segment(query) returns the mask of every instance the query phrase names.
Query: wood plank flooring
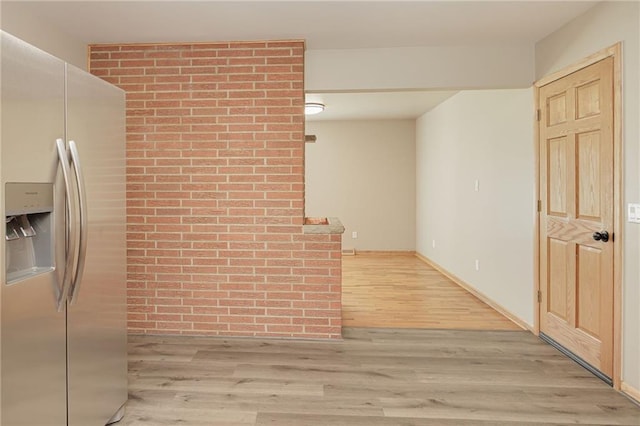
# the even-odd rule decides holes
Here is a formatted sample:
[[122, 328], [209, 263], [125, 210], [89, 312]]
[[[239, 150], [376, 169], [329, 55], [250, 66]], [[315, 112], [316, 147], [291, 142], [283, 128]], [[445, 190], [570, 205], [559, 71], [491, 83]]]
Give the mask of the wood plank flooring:
[[412, 254], [388, 254], [369, 253], [352, 256], [343, 256], [343, 283], [342, 287], [343, 325], [350, 327], [370, 327], [454, 329], [505, 330], [519, 330], [520, 327], [422, 261]]
[[483, 331], [346, 328], [343, 341], [320, 341], [138, 336], [129, 337], [130, 399], [122, 424], [129, 426], [153, 425], [298, 426], [523, 425], [545, 424], [640, 425], [640, 408], [551, 347], [526, 331]]

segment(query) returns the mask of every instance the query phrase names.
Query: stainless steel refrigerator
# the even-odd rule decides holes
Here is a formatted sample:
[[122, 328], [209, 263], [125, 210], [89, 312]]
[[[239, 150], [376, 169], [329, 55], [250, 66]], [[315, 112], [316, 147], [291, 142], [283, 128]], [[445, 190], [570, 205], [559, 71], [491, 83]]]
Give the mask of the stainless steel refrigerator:
[[5, 232], [0, 261], [2, 280], [0, 287], [0, 426], [58, 426], [99, 426], [121, 419], [127, 397], [126, 322], [125, 171], [125, 100], [121, 90], [2, 31], [1, 40], [0, 204], [5, 216]]

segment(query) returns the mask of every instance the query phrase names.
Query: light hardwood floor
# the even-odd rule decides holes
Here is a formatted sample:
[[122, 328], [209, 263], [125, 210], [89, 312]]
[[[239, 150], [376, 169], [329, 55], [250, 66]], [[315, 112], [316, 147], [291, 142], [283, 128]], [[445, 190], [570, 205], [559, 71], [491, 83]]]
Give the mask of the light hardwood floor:
[[[640, 408], [551, 347], [525, 331], [481, 331], [477, 328], [513, 329], [517, 326], [413, 256], [360, 255], [344, 258], [345, 322], [390, 327], [432, 327], [440, 330], [426, 330], [403, 328], [344, 328], [344, 341], [327, 341], [131, 336], [129, 346], [129, 402], [122, 426], [163, 426], [167, 425], [210, 426], [315, 426], [538, 425], [543, 424], [640, 425]], [[476, 330], [448, 330], [444, 328], [463, 328]]]
[[343, 317], [343, 325], [351, 327], [372, 327], [450, 329], [506, 330], [519, 330], [520, 327], [428, 265], [412, 254], [365, 253], [352, 256], [343, 256], [343, 283], [342, 287]]
[[484, 331], [371, 329], [345, 329], [343, 341], [308, 341], [140, 336], [130, 338], [130, 398], [122, 425], [257, 426], [364, 426], [589, 424], [594, 425], [640, 425], [640, 408], [527, 331]]

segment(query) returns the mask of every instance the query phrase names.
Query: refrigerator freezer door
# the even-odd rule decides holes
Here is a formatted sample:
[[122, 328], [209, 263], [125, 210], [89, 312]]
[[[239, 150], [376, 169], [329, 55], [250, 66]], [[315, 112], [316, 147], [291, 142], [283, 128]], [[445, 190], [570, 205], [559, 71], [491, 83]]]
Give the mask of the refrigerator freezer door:
[[5, 208], [5, 184], [9, 182], [54, 183], [54, 242], [56, 249], [54, 258], [55, 270], [6, 284], [6, 239], [2, 238], [0, 261], [2, 278], [0, 289], [1, 317], [1, 392], [0, 423], [4, 426], [31, 425], [66, 425], [65, 311], [57, 312], [56, 295], [59, 290], [60, 275], [64, 267], [65, 243], [65, 222], [64, 190], [57, 164], [55, 139], [64, 137], [64, 63], [28, 45], [5, 33], [1, 33], [1, 117], [0, 174], [1, 209]]
[[127, 400], [126, 272], [125, 213], [125, 149], [124, 92], [105, 82], [67, 64], [67, 139], [75, 141], [82, 166], [86, 191], [86, 216], [88, 227], [83, 231], [87, 237], [84, 271], [75, 286], [70, 289], [70, 302], [68, 310], [69, 426], [100, 426], [105, 424]]

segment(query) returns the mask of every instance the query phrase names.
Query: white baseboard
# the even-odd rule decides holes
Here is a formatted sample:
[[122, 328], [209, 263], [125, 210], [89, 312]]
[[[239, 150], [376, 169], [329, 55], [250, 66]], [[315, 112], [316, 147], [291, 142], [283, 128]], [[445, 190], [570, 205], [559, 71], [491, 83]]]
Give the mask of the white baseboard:
[[407, 250], [358, 250], [357, 253], [359, 254], [375, 256], [414, 256], [416, 252]]
[[533, 332], [533, 327], [508, 310], [485, 295], [474, 288], [463, 280], [454, 275], [430, 259], [416, 252], [416, 256], [423, 261], [447, 277], [455, 283], [504, 316], [523, 329]]

